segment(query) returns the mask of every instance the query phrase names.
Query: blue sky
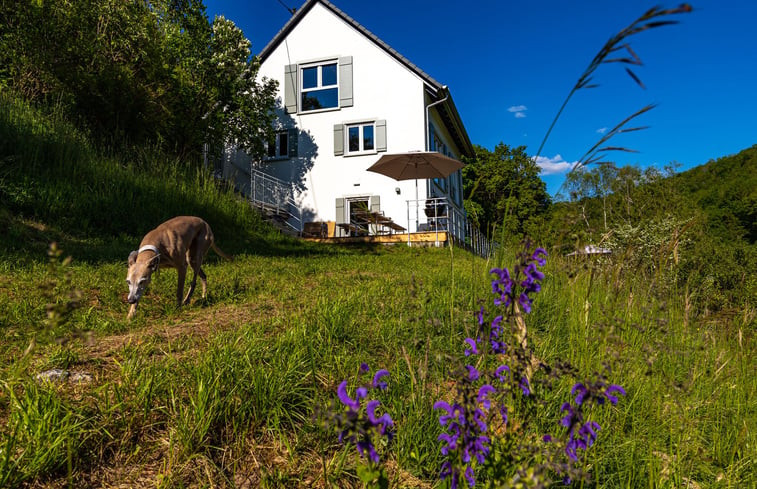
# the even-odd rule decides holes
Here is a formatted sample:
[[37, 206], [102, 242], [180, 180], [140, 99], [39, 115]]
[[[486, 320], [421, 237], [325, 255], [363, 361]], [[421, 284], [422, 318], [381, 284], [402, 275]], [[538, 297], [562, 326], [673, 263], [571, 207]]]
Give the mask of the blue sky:
[[[606, 41], [652, 6], [675, 7], [681, 2], [664, 3], [626, 0], [457, 1], [333, 0], [331, 2], [440, 82], [448, 85], [472, 142], [491, 149], [500, 141], [511, 146], [525, 145], [529, 154], [535, 153], [559, 107], [584, 69]], [[576, 92], [542, 150], [543, 177], [551, 194], [558, 190], [567, 167], [582, 156], [606, 130], [649, 103], [659, 105], [636, 120], [636, 125], [647, 125], [651, 128], [614, 137], [612, 144], [633, 149], [639, 153], [613, 153], [611, 158], [619, 164], [661, 167], [676, 161], [681, 171], [719, 157], [735, 153], [757, 143], [757, 0], [705, 0], [689, 2], [695, 11], [675, 16], [680, 24], [653, 29], [630, 38], [631, 45], [645, 65], [633, 68], [647, 88], [641, 89], [617, 63], [604, 65], [595, 72], [594, 80], [601, 86]], [[291, 17], [279, 0], [206, 0], [208, 16], [223, 15], [238, 24], [252, 43], [252, 52], [257, 54]], [[302, 0], [280, 0], [291, 7], [300, 8]]]

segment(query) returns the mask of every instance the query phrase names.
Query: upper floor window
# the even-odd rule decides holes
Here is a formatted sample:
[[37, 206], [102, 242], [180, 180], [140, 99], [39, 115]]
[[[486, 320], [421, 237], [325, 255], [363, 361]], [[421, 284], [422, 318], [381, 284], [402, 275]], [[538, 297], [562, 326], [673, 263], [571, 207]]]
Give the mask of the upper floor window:
[[307, 66], [302, 67], [301, 72], [301, 111], [309, 111], [339, 107], [338, 63], [334, 61], [322, 64]]
[[350, 125], [347, 126], [347, 154], [370, 152], [375, 152], [375, 123], [369, 123]]
[[353, 93], [353, 63], [352, 56], [334, 57], [320, 61], [286, 65], [284, 69], [283, 88], [283, 100], [286, 112], [290, 114], [316, 112], [323, 110], [336, 110], [347, 107], [352, 107], [354, 102]]

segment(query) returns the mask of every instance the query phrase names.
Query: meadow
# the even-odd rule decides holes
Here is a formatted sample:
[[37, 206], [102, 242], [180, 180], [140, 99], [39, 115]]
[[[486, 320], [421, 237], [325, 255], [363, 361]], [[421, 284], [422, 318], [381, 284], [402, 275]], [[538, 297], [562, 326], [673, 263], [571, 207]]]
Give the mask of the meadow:
[[[459, 385], [454, 374], [466, 364], [466, 338], [476, 337], [480, 307], [494, 314], [490, 269], [514, 264], [520, 246], [505, 246], [487, 261], [457, 248], [343, 247], [305, 243], [276, 234], [233, 191], [218, 186], [202, 168], [187, 168], [153, 151], [117, 156], [91, 146], [86, 136], [55, 117], [8, 98], [0, 99], [0, 226], [0, 407], [0, 487], [361, 487], [365, 459], [318, 416], [337, 399], [338, 386], [346, 378], [352, 394], [363, 363], [389, 372], [387, 389], [376, 393], [394, 425], [393, 440], [377, 439], [376, 446], [391, 487], [447, 487], [439, 477], [443, 460], [438, 400], [451, 402]], [[625, 390], [619, 401], [585, 413], [603, 427], [579, 461], [582, 478], [571, 483], [574, 487], [756, 487], [757, 384], [754, 304], [701, 315], [690, 303], [695, 291], [655, 270], [628, 267], [622, 259], [578, 260], [550, 252], [532, 312], [523, 316], [530, 354], [539, 360], [531, 375], [529, 394], [511, 398], [509, 421], [491, 432], [498, 459], [478, 466], [478, 485], [522, 487], [562, 485], [558, 467], [544, 468], [544, 435], [565, 439], [561, 407], [578, 381], [587, 385], [602, 375]], [[209, 297], [178, 310], [173, 302], [176, 272], [167, 269], [155, 278], [133, 321], [126, 321], [126, 257], [145, 231], [174, 214], [200, 214], [211, 223], [220, 248], [236, 257], [227, 263], [211, 253], [208, 260]], [[55, 369], [88, 374], [88, 381], [47, 382], [36, 379], [37, 373]]]

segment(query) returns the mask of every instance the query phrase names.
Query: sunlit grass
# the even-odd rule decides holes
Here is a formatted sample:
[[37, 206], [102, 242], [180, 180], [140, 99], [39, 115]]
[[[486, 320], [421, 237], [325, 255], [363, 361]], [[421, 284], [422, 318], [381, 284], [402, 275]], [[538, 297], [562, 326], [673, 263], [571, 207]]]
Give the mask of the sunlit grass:
[[[277, 236], [233, 194], [219, 191], [200, 170], [195, 177], [171, 165], [166, 169], [103, 157], [69, 126], [58, 126], [27, 107], [2, 99], [0, 126], [13, 144], [4, 146], [0, 220], [9, 230], [0, 243], [0, 486], [100, 486], [112, 483], [174, 487], [197, 485], [272, 487], [324, 486], [323, 478], [340, 487], [359, 486], [352, 452], [318, 424], [313, 413], [332, 399], [340, 380], [353, 377], [362, 362], [391, 371], [390, 388], [381, 400], [396, 422], [397, 434], [388, 451], [392, 479], [408, 487], [436, 486], [441, 458], [436, 438], [441, 431], [432, 403], [450, 394], [449, 372], [462, 362], [463, 341], [476, 328], [475, 312], [482, 303], [491, 308], [488, 268], [510, 264], [516, 250], [505, 249], [489, 263], [458, 249], [350, 248], [305, 244]], [[581, 379], [611, 364], [613, 379], [629, 393], [619, 404], [596, 414], [603, 429], [587, 457], [597, 487], [754, 487], [757, 378], [754, 374], [754, 308], [702, 319], [686, 313], [686, 291], [639, 270], [622, 270], [621, 263], [572, 261], [554, 255], [548, 260], [544, 285], [527, 320], [529, 344], [544, 362], [570, 361]], [[154, 280], [133, 321], [126, 321], [125, 260], [145, 231], [161, 221], [159, 214], [207, 213], [221, 248], [237, 256], [232, 264], [210, 255], [206, 265], [209, 297], [178, 310], [174, 303], [176, 271], [164, 269]], [[65, 255], [72, 254], [71, 285], [82, 292], [80, 304], [57, 327], [44, 323], [50, 293], [60, 301], [67, 297], [61, 269], [50, 274], [45, 250], [53, 238], [61, 242]], [[571, 384], [567, 379], [550, 391], [539, 392], [547, 409], [522, 438], [559, 431], [560, 405], [568, 397]], [[53, 368], [90, 373], [91, 383], [38, 384], [35, 374]], [[61, 180], [31, 188], [17, 163], [33, 160], [40, 175]], [[37, 134], [39, 144], [19, 143], [21, 136]], [[50, 158], [63, 162], [53, 168], [41, 167]], [[73, 192], [84, 182], [91, 190]]]

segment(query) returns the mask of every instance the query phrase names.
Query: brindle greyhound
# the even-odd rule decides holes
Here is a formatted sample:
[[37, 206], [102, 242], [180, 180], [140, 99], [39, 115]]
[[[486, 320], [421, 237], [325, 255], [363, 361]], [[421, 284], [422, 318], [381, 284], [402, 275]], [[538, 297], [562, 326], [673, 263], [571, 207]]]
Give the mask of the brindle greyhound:
[[[126, 281], [129, 287], [128, 301], [131, 305], [128, 314], [128, 319], [134, 315], [139, 301], [150, 282], [152, 273], [158, 270], [159, 266], [176, 268], [178, 273], [177, 298], [178, 307], [188, 304], [195, 289], [198, 274], [201, 281], [203, 298], [205, 298], [207, 289], [206, 276], [201, 266], [207, 251], [211, 248], [219, 255], [228, 260], [233, 259], [222, 252], [214, 243], [214, 236], [210, 227], [202, 218], [190, 216], [179, 216], [165, 222], [146, 234], [140, 244], [139, 250], [131, 252], [128, 258], [128, 268]], [[188, 265], [192, 267], [194, 273], [189, 291], [182, 301], [185, 280]]]

